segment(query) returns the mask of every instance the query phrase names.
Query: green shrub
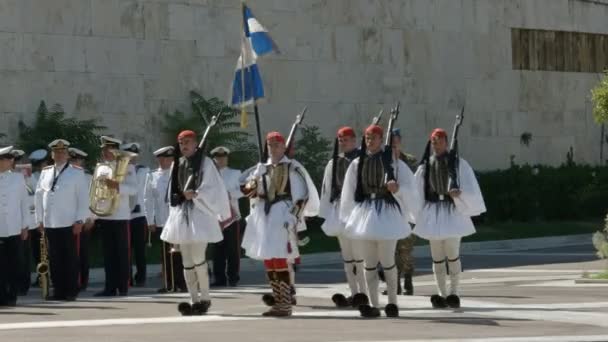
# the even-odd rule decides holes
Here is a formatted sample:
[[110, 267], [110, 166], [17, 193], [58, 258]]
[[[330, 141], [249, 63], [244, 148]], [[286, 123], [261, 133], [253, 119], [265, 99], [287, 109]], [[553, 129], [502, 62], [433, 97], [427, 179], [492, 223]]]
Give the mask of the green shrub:
[[87, 168], [92, 169], [97, 161], [100, 153], [99, 144], [98, 134], [96, 133], [106, 128], [98, 124], [96, 119], [82, 120], [67, 117], [61, 105], [55, 104], [49, 111], [44, 101], [41, 101], [37, 111], [35, 121], [33, 125], [29, 126], [22, 121], [18, 122], [18, 139], [15, 146], [28, 152], [38, 149], [48, 149], [48, 144], [54, 140], [61, 138], [69, 141], [72, 147], [76, 147], [84, 151], [88, 154], [87, 163]]
[[180, 131], [187, 129], [197, 132], [200, 139], [213, 116], [217, 115], [220, 111], [223, 112], [215, 127], [210, 130], [207, 146], [209, 150], [217, 146], [223, 145], [231, 150], [230, 161], [230, 166], [243, 170], [253, 165], [258, 159], [257, 147], [249, 141], [250, 134], [240, 129], [239, 112], [217, 98], [206, 99], [195, 91], [190, 92], [192, 112], [188, 113], [177, 111], [172, 114], [167, 114], [165, 118], [166, 123], [164, 128], [165, 138], [165, 143], [174, 145], [176, 141], [176, 137]]
[[333, 145], [330, 140], [322, 136], [317, 126], [313, 126], [303, 125], [300, 130], [300, 136], [295, 145], [295, 159], [301, 163], [306, 168], [318, 189], [320, 189], [322, 184], [324, 169], [331, 156], [330, 153]]
[[563, 165], [559, 167], [521, 165], [513, 165], [510, 169], [478, 173], [478, 178], [486, 204], [488, 210], [482, 219], [490, 221], [520, 221], [577, 219], [595, 217], [601, 217], [604, 213], [608, 199], [608, 167], [602, 166], [574, 165]]

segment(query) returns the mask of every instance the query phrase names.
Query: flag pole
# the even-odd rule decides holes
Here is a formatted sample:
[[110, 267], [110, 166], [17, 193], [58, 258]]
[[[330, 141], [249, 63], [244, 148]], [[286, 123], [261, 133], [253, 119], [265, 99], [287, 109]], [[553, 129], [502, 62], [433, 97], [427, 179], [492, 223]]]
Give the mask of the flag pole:
[[[266, 160], [264, 160], [264, 155], [262, 135], [260, 121], [259, 112], [256, 97], [255, 99], [254, 82], [253, 75], [251, 65], [247, 67], [249, 70], [249, 76], [251, 84], [250, 89], [253, 102], [254, 106], [254, 114], [256, 126], [257, 143], [258, 147], [259, 157], [259, 163], [266, 163]], [[267, 189], [268, 189], [266, 177], [262, 175], [262, 181], [263, 191], [266, 196], [267, 194]], [[244, 33], [245, 17], [245, 1], [242, 1], [242, 19], [243, 31]], [[242, 73], [242, 87], [243, 104], [245, 101], [245, 95], [244, 76]], [[245, 54], [248, 53], [244, 47], [244, 44], [242, 44], [242, 65], [245, 65], [244, 58], [245, 60]], [[269, 208], [265, 208], [266, 214], [268, 214]], [[245, 117], [241, 123], [246, 122], [246, 115]], [[241, 69], [243, 73], [246, 68], [243, 67]], [[245, 107], [243, 105], [243, 112]]]
[[243, 34], [241, 40], [241, 94], [242, 98], [241, 105], [241, 120], [240, 124], [242, 129], [246, 129], [248, 125], [247, 114], [246, 110], [245, 97], [245, 75], [246, 77], [245, 68], [245, 39], [247, 39], [244, 34], [245, 16], [245, 3], [243, 0], [241, 3], [241, 11], [242, 15], [241, 26], [241, 31]]

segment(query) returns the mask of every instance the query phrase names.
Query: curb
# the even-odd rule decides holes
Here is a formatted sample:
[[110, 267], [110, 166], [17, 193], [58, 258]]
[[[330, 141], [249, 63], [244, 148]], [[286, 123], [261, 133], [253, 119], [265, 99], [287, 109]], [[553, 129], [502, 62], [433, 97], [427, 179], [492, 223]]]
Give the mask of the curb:
[[[461, 244], [461, 255], [478, 254], [482, 252], [490, 253], [495, 252], [516, 251], [532, 249], [554, 248], [590, 244], [592, 240], [592, 234], [580, 234], [576, 235], [556, 236], [547, 237], [505, 240], [474, 242], [466, 242]], [[324, 253], [306, 254], [301, 256], [302, 264], [308, 266], [319, 266], [331, 264], [341, 264], [342, 258], [339, 252], [326, 252]], [[240, 271], [243, 272], [264, 271], [263, 262], [247, 258], [241, 258]], [[104, 273], [103, 268], [90, 269], [90, 283], [99, 283], [104, 281]], [[428, 245], [414, 247], [413, 257], [430, 257], [430, 249]], [[149, 264], [147, 268], [149, 277], [154, 277], [161, 272], [161, 268], [160, 264]]]

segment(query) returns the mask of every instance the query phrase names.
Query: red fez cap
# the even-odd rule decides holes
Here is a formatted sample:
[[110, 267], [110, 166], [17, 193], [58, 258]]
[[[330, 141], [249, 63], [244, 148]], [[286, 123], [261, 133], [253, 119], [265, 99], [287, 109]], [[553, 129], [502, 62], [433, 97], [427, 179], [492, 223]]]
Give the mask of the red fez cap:
[[376, 134], [382, 136], [383, 134], [383, 128], [377, 125], [371, 125], [367, 127], [365, 131], [365, 134]]
[[190, 130], [185, 130], [181, 132], [180, 132], [177, 138], [179, 140], [180, 140], [187, 137], [191, 137], [195, 138], [196, 137], [196, 133], [194, 131]]
[[445, 130], [440, 128], [437, 128], [433, 130], [430, 136], [430, 140], [431, 139], [435, 137], [440, 138], [446, 138], [447, 140], [447, 134]]
[[355, 131], [350, 127], [346, 126], [342, 127], [338, 130], [337, 135], [339, 137], [344, 137], [348, 136], [352, 137], [356, 137]]
[[269, 132], [266, 137], [266, 141], [272, 140], [273, 139], [277, 141], [285, 143], [285, 138], [279, 132], [273, 131], [274, 132]]

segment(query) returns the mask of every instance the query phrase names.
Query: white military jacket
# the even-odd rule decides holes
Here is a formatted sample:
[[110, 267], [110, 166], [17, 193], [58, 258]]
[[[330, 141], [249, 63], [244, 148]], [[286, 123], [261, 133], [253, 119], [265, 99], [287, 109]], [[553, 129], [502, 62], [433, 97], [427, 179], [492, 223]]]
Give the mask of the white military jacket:
[[137, 186], [137, 192], [135, 196], [135, 205], [139, 205], [139, 212], [135, 213], [131, 212], [131, 219], [142, 217], [147, 217], [146, 211], [146, 207], [144, 203], [144, 196], [147, 178], [150, 172], [149, 168], [143, 166], [139, 167], [135, 167], [136, 172]]
[[159, 227], [163, 227], [168, 217], [169, 211], [169, 204], [166, 199], [171, 172], [170, 168], [163, 170], [159, 168], [148, 174], [144, 196], [144, 205], [146, 208], [146, 215], [148, 224], [153, 224]]
[[72, 166], [68, 164], [57, 166], [54, 165], [45, 167], [42, 171], [37, 186], [35, 196], [35, 206], [36, 220], [37, 224], [42, 223], [45, 228], [63, 228], [71, 226], [78, 221], [85, 221], [89, 214], [88, 206], [89, 202], [88, 189], [89, 189], [84, 171], [80, 168]]
[[10, 171], [0, 172], [0, 237], [6, 237], [18, 235], [22, 229], [27, 228], [31, 221], [27, 190], [23, 174]]
[[244, 196], [240, 189], [240, 184], [239, 179], [241, 176], [241, 171], [236, 169], [227, 167], [219, 169], [220, 175], [221, 175], [229, 195], [230, 200], [231, 208], [234, 214], [233, 219], [237, 220], [241, 217], [239, 208], [238, 199]]

